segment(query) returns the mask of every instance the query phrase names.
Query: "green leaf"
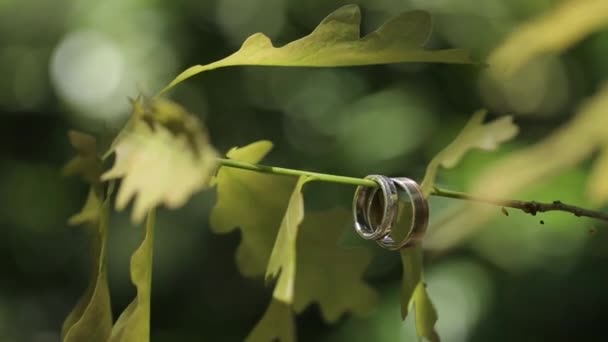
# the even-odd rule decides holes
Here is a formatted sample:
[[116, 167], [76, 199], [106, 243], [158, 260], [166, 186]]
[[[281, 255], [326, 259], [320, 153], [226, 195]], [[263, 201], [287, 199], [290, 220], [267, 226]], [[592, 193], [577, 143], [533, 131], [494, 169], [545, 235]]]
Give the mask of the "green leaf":
[[410, 304], [413, 299], [414, 292], [417, 286], [422, 280], [422, 250], [420, 246], [416, 246], [411, 248], [405, 248], [400, 251], [403, 269], [402, 279], [401, 302], [401, 315], [402, 319], [406, 318], [409, 312]]
[[270, 256], [265, 276], [267, 280], [278, 277], [277, 283], [273, 293], [273, 297], [285, 303], [292, 304], [294, 293], [294, 287], [296, 271], [296, 241], [298, 233], [298, 229], [304, 217], [304, 202], [302, 194], [302, 186], [311, 179], [303, 175], [298, 180], [290, 198], [287, 208], [283, 217], [275, 243]]
[[418, 336], [424, 337], [433, 342], [439, 341], [439, 337], [434, 327], [438, 318], [436, 310], [428, 294], [423, 280], [422, 271], [422, 247], [419, 245], [401, 250], [401, 255], [403, 267], [403, 275], [401, 297], [401, 311], [402, 319], [405, 319], [412, 308], [415, 312], [416, 331]]
[[101, 172], [101, 161], [97, 155], [96, 141], [94, 137], [75, 131], [70, 131], [69, 136], [72, 145], [79, 154], [64, 166], [64, 175], [80, 175], [91, 184], [88, 196], [82, 210], [69, 219], [69, 225], [84, 225], [89, 230], [93, 237], [91, 244], [91, 272], [88, 287], [62, 325], [61, 338], [62, 342], [78, 342], [83, 341], [106, 342], [110, 336], [112, 324], [112, 313], [107, 279], [106, 260], [105, 262], [107, 234], [109, 224], [110, 206], [109, 198], [114, 186], [110, 184], [105, 194], [98, 178]]
[[[241, 273], [246, 276], [253, 277], [264, 275], [289, 199], [295, 185], [294, 179], [287, 177], [282, 177], [233, 168], [225, 167], [220, 167], [215, 180], [217, 188], [217, 200], [210, 217], [211, 229], [217, 233], [228, 233], [240, 227], [242, 238], [236, 254], [237, 264]], [[272, 149], [272, 143], [268, 141], [258, 141], [244, 147], [231, 149], [227, 154], [227, 158], [252, 163], [257, 163]]]
[[64, 321], [61, 332], [61, 341], [66, 342], [78, 342], [82, 341], [101, 342], [106, 342], [110, 336], [112, 325], [112, 314], [109, 290], [107, 280], [107, 272], [105, 259], [108, 225], [109, 225], [110, 205], [108, 197], [104, 200], [102, 191], [100, 187], [91, 187], [90, 194], [83, 210], [72, 218], [70, 224], [85, 224], [94, 236], [91, 245], [92, 258], [91, 262], [92, 266], [89, 284], [87, 289], [76, 305]]
[[589, 182], [587, 187], [589, 196], [593, 203], [599, 206], [608, 200], [608, 143], [602, 149], [601, 153], [597, 160], [596, 160], [589, 177]]
[[334, 209], [326, 211], [307, 213], [300, 228], [297, 244], [297, 268], [295, 288], [294, 308], [296, 312], [302, 312], [312, 303], [318, 303], [323, 317], [327, 323], [334, 323], [346, 312], [354, 312], [361, 315], [370, 311], [375, 305], [377, 301], [376, 292], [363, 279], [363, 275], [372, 258], [370, 250], [366, 248], [356, 248], [344, 249], [337, 246], [345, 227], [352, 230], [352, 216], [349, 211], [342, 209]]
[[439, 342], [440, 340], [439, 336], [434, 327], [438, 319], [437, 312], [427, 292], [425, 284], [420, 281], [417, 285], [413, 295], [412, 302], [416, 315], [416, 329], [418, 336], [424, 337], [432, 342]]
[[[273, 270], [275, 275], [281, 270], [278, 282], [273, 293], [273, 299], [268, 310], [249, 336], [247, 341], [271, 341], [277, 338], [282, 341], [294, 341], [295, 333], [291, 301], [296, 312], [302, 312], [312, 303], [318, 303], [324, 319], [329, 323], [336, 322], [344, 312], [352, 311], [360, 315], [369, 312], [376, 304], [377, 296], [374, 290], [362, 280], [363, 275], [372, 258], [370, 252], [367, 248], [347, 249], [339, 249], [337, 245], [345, 225], [350, 226], [352, 218], [348, 211], [341, 209], [335, 209], [319, 212], [308, 213], [297, 232], [297, 222], [302, 220], [303, 210], [301, 188], [307, 179], [302, 176], [293, 192], [289, 207], [284, 217], [283, 224], [280, 230], [288, 233], [278, 236], [276, 246], [273, 252], [276, 259], [271, 258], [268, 271]], [[298, 237], [295, 245], [293, 239], [297, 233]]]
[[[428, 198], [434, 187], [437, 172], [440, 166], [447, 168], [451, 168], [457, 165], [467, 152], [472, 149], [495, 150], [499, 144], [513, 138], [518, 132], [518, 127], [512, 123], [512, 116], [505, 116], [488, 123], [483, 123], [486, 115], [486, 110], [479, 110], [472, 117], [456, 138], [433, 158], [427, 167], [426, 173], [421, 185], [424, 196]], [[438, 341], [439, 338], [434, 328], [437, 318], [437, 313], [429, 297], [424, 284], [422, 272], [422, 247], [419, 245], [414, 247], [402, 249], [401, 253], [403, 268], [403, 274], [401, 308], [402, 318], [406, 317], [410, 309], [414, 306], [416, 314], [416, 320], [417, 334], [432, 341]], [[401, 240], [407, 232], [407, 229], [396, 229], [396, 239]], [[409, 218], [399, 220], [407, 223]], [[400, 225], [396, 228], [408, 226]]]
[[510, 76], [534, 58], [549, 53], [557, 53], [563, 51], [592, 33], [608, 26], [608, 1], [602, 0], [593, 0], [579, 1], [569, 0], [563, 1], [550, 11], [528, 21], [519, 26], [498, 48], [493, 51], [489, 58], [489, 62], [495, 75], [504, 78]]
[[434, 186], [436, 176], [439, 166], [446, 168], [452, 168], [458, 163], [469, 150], [477, 148], [484, 150], [495, 150], [499, 144], [511, 139], [518, 133], [519, 129], [513, 122], [511, 116], [505, 116], [488, 123], [483, 123], [485, 117], [487, 112], [484, 110], [478, 110], [472, 117], [456, 138], [433, 158], [427, 167], [426, 173], [421, 185], [424, 195], [428, 197]]
[[267, 342], [271, 341], [292, 342], [296, 340], [295, 333], [295, 324], [292, 310], [290, 305], [276, 299], [273, 299], [264, 315], [246, 339], [245, 342]]
[[95, 187], [91, 187], [84, 205], [80, 212], [74, 215], [67, 220], [70, 225], [79, 225], [81, 224], [98, 222], [100, 220], [102, 213], [102, 207], [103, 197], [99, 194], [100, 190], [98, 186], [96, 191]]
[[147, 216], [146, 229], [145, 236], [141, 244], [133, 254], [131, 260], [130, 269], [131, 279], [137, 290], [137, 294], [135, 298], [121, 314], [112, 328], [112, 333], [109, 342], [145, 342], [149, 341], [150, 335], [150, 308], [153, 254], [154, 234], [155, 216], [155, 210], [151, 210]]
[[68, 136], [71, 144], [76, 150], [78, 154], [64, 166], [62, 172], [65, 176], [80, 175], [86, 182], [91, 184], [99, 182], [99, 177], [102, 171], [101, 161], [97, 154], [96, 140], [93, 136], [77, 131], [69, 131]]
[[428, 13], [421, 11], [412, 11], [403, 13], [389, 20], [375, 31], [363, 37], [360, 37], [361, 14], [358, 5], [351, 4], [342, 7], [330, 14], [307, 36], [280, 47], [274, 47], [270, 39], [262, 33], [257, 33], [247, 38], [238, 51], [227, 57], [209, 64], [192, 66], [176, 77], [161, 93], [165, 92], [177, 84], [199, 73], [223, 67], [244, 65], [319, 67], [330, 67], [381, 64], [409, 62], [472, 63], [467, 51], [452, 49], [429, 51], [421, 47], [430, 35], [432, 24]]
[[[572, 119], [536, 143], [511, 153], [480, 172], [467, 192], [480, 196], [490, 196], [494, 198], [508, 198], [538, 183], [559, 175], [588, 159], [597, 149], [608, 145], [608, 117], [605, 112], [608, 107], [608, 83], [604, 83], [600, 89], [580, 105]], [[460, 243], [501, 212], [490, 206], [481, 206], [467, 203], [448, 219], [439, 221], [432, 226], [425, 239], [425, 248], [436, 250], [444, 250]], [[600, 171], [593, 171], [587, 189], [589, 197], [599, 202], [600, 194], [594, 193]], [[598, 160], [601, 166], [602, 160]]]
[[116, 153], [116, 159], [112, 168], [102, 175], [102, 180], [122, 178], [122, 183], [118, 192], [116, 203], [117, 210], [123, 210], [131, 199], [136, 197], [131, 219], [136, 223], [140, 223], [149, 210], [163, 203], [170, 208], [177, 208], [184, 205], [193, 193], [207, 188], [212, 175], [216, 171], [217, 162], [215, 149], [209, 144], [207, 135], [197, 118], [169, 100], [156, 98], [149, 100], [139, 98], [134, 103], [134, 111], [131, 120], [113, 143], [111, 150]]

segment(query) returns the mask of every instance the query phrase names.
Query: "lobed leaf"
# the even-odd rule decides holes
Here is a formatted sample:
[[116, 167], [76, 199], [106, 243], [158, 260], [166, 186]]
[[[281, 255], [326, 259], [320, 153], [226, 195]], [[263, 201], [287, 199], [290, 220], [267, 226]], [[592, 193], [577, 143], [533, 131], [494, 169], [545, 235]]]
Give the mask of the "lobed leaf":
[[269, 259], [265, 277], [268, 279], [278, 277], [273, 294], [274, 298], [288, 304], [293, 302], [296, 271], [296, 241], [299, 227], [304, 217], [304, 202], [302, 194], [302, 189], [305, 183], [309, 181], [310, 177], [302, 176], [298, 180], [290, 198], [289, 202], [281, 223], [277, 237]]
[[505, 116], [497, 119], [489, 123], [483, 123], [485, 117], [487, 112], [484, 110], [478, 110], [472, 117], [463, 129], [455, 139], [432, 159], [428, 166], [423, 180], [421, 186], [423, 192], [427, 197], [434, 187], [436, 175], [440, 166], [447, 168], [452, 168], [459, 162], [468, 151], [475, 148], [485, 150], [495, 150], [499, 144], [511, 139], [518, 133], [519, 129], [512, 121], [512, 116]]
[[145, 102], [140, 98], [134, 102], [134, 111], [131, 120], [115, 140], [110, 151], [116, 153], [116, 159], [112, 168], [101, 176], [102, 180], [106, 180], [122, 178], [122, 183], [118, 192], [116, 203], [117, 210], [123, 210], [132, 198], [136, 198], [131, 219], [136, 223], [141, 222], [147, 212], [161, 203], [172, 209], [184, 205], [193, 193], [207, 188], [217, 165], [217, 153], [209, 143], [207, 135], [198, 119], [176, 104], [168, 100], [155, 98]]
[[[235, 229], [240, 228], [242, 236], [236, 255], [237, 264], [241, 273], [246, 276], [253, 277], [260, 276], [264, 274], [291, 194], [295, 185], [294, 179], [286, 177], [280, 177], [233, 168], [220, 167], [215, 178], [215, 183], [217, 187], [217, 196], [216, 203], [211, 212], [210, 222], [212, 231], [219, 233], [227, 233]], [[227, 158], [252, 163], [257, 163], [272, 149], [272, 143], [268, 141], [258, 141], [241, 148], [233, 148], [227, 154]]]
[[[608, 145], [608, 117], [605, 112], [608, 107], [608, 83], [606, 83], [591, 97], [578, 108], [577, 113], [571, 120], [542, 140], [530, 146], [512, 153], [481, 172], [472, 186], [470, 192], [482, 196], [490, 195], [495, 198], [508, 198], [530, 186], [547, 178], [554, 177], [589, 158], [595, 150]], [[425, 241], [425, 247], [436, 250], [443, 250], [461, 242], [497, 214], [495, 209], [467, 204], [448, 220], [443, 220], [432, 226]], [[600, 158], [588, 182], [588, 194], [600, 206], [608, 197], [608, 192], [603, 192], [604, 177], [601, 170], [604, 156]]]
[[437, 322], [438, 316], [435, 308], [426, 289], [422, 274], [422, 247], [419, 245], [409, 248], [401, 249], [401, 255], [403, 267], [403, 275], [401, 295], [401, 311], [402, 319], [406, 318], [411, 309], [414, 309], [415, 313], [416, 332], [419, 337], [424, 337], [433, 342], [439, 341], [439, 337], [435, 329], [435, 323]]
[[[424, 196], [428, 197], [434, 188], [436, 176], [439, 167], [450, 168], [456, 166], [468, 151], [472, 149], [495, 150], [499, 144], [513, 138], [518, 132], [518, 127], [512, 123], [512, 117], [508, 116], [497, 119], [489, 123], [483, 123], [486, 115], [486, 110], [479, 110], [472, 117], [455, 139], [432, 159], [427, 168], [421, 187]], [[428, 294], [423, 280], [422, 269], [422, 247], [418, 245], [413, 247], [401, 249], [401, 254], [403, 269], [401, 308], [402, 317], [404, 320], [411, 308], [415, 308], [416, 316], [416, 328], [418, 336], [427, 338], [432, 341], [438, 341], [439, 337], [435, 330], [434, 326], [437, 320], [437, 314]], [[396, 229], [396, 240], [401, 240], [407, 229]], [[402, 228], [406, 225], [400, 225], [395, 228]], [[404, 217], [406, 221], [412, 218]]]
[[77, 131], [69, 131], [68, 136], [71, 144], [76, 150], [79, 153], [64, 166], [62, 172], [65, 176], [80, 175], [86, 182], [91, 184], [99, 182], [99, 177], [102, 171], [101, 161], [97, 153], [96, 141], [94, 137], [85, 133]]
[[248, 342], [266, 342], [271, 341], [288, 342], [292, 342], [296, 340], [295, 331], [295, 324], [292, 310], [290, 305], [274, 298], [260, 321], [256, 325], [245, 341]]
[[573, 0], [564, 0], [550, 11], [521, 25], [496, 49], [492, 53], [489, 58], [489, 62], [497, 76], [508, 77], [534, 58], [544, 54], [561, 52], [581, 40], [588, 35], [608, 25], [608, 1], [602, 0], [587, 0], [583, 1]]
[[422, 282], [422, 249], [418, 246], [410, 248], [405, 248], [400, 251], [403, 269], [401, 292], [401, 316], [404, 320], [408, 315], [414, 292], [418, 284]]
[[343, 249], [338, 246], [344, 228], [352, 229], [352, 216], [349, 211], [337, 208], [326, 211], [307, 213], [300, 228], [297, 245], [297, 269], [295, 285], [294, 310], [299, 313], [303, 311], [312, 303], [318, 303], [324, 320], [329, 323], [335, 323], [345, 312], [353, 312], [357, 314], [363, 314], [371, 310], [377, 302], [376, 292], [363, 279], [364, 272], [371, 261], [371, 252], [366, 248], [357, 248]]
[[593, 167], [589, 179], [587, 189], [588, 194], [593, 203], [599, 206], [607, 202], [608, 200], [608, 142], [602, 148], [600, 154]]
[[432, 342], [439, 342], [440, 340], [438, 333], [435, 329], [435, 325], [438, 319], [437, 312], [429, 296], [424, 283], [423, 282], [419, 282], [416, 287], [412, 299], [412, 304], [415, 310], [416, 316], [416, 329], [418, 336], [424, 337]]
[[79, 154], [69, 162], [64, 169], [65, 174], [79, 174], [91, 183], [89, 194], [82, 210], [69, 219], [69, 225], [84, 225], [94, 235], [91, 244], [91, 272], [88, 286], [83, 295], [66, 318], [61, 328], [61, 341], [66, 342], [78, 342], [82, 341], [101, 342], [106, 342], [110, 336], [112, 324], [112, 315], [105, 257], [106, 253], [107, 232], [109, 224], [110, 206], [109, 197], [113, 188], [111, 183], [105, 195], [103, 188], [99, 182], [99, 176], [101, 168], [101, 162], [97, 155], [95, 139], [91, 136], [78, 132], [73, 131], [68, 134], [72, 144]]
[[457, 49], [450, 49], [430, 51], [421, 47], [430, 35], [432, 24], [428, 13], [417, 10], [403, 13], [389, 20], [375, 31], [363, 37], [360, 36], [361, 13], [357, 5], [352, 4], [341, 7], [327, 16], [309, 35], [280, 47], [274, 47], [270, 39], [262, 33], [257, 33], [247, 38], [238, 51], [227, 57], [209, 64], [192, 66], [177, 76], [161, 93], [164, 93], [179, 83], [199, 73], [223, 67], [242, 65], [318, 67], [330, 67], [415, 62], [464, 63], [473, 63], [467, 52]]
[[[308, 213], [301, 224], [297, 242], [296, 257], [291, 250], [295, 247], [288, 239], [277, 237], [276, 270], [281, 269], [278, 282], [273, 293], [273, 299], [269, 308], [247, 339], [249, 341], [270, 341], [276, 338], [282, 341], [295, 341], [294, 333], [293, 312], [303, 312], [310, 304], [318, 303], [323, 317], [328, 323], [335, 323], [346, 311], [361, 314], [367, 313], [375, 306], [377, 299], [376, 293], [363, 279], [363, 275], [371, 260], [371, 253], [367, 248], [344, 249], [338, 248], [337, 244], [341, 237], [343, 228], [351, 225], [351, 215], [345, 209], [334, 209], [325, 211]], [[302, 177], [293, 193], [291, 208], [300, 208], [301, 194], [301, 187], [307, 180]], [[300, 209], [288, 209], [285, 216], [295, 217], [295, 222], [300, 221], [298, 213]], [[284, 260], [295, 260], [297, 265], [285, 265]], [[278, 246], [288, 246], [289, 252], [279, 252], [285, 249]], [[284, 225], [281, 229], [287, 230], [290, 225]], [[281, 277], [291, 277], [282, 281]], [[278, 259], [282, 255], [285, 259]]]
[[[90, 196], [85, 207], [81, 214], [77, 214], [78, 220], [73, 220], [72, 224], [87, 224], [93, 235], [93, 240], [91, 244], [92, 260], [91, 274], [87, 289], [76, 305], [64, 321], [61, 332], [61, 341], [66, 342], [78, 342], [82, 341], [101, 342], [106, 342], [111, 334], [112, 322], [112, 314], [109, 289], [107, 280], [106, 253], [107, 234], [109, 223], [110, 208], [109, 197], [104, 200], [102, 192], [91, 189], [94, 199]], [[95, 211], [93, 205], [97, 205], [96, 215], [90, 215]]]
[[77, 225], [89, 223], [97, 223], [101, 219], [103, 208], [102, 208], [104, 199], [100, 192], [101, 191], [99, 186], [94, 187], [92, 186], [89, 191], [87, 198], [83, 207], [80, 212], [71, 216], [68, 220], [68, 224], [73, 225]]
[[112, 328], [110, 342], [130, 342], [149, 341], [150, 337], [150, 307], [154, 237], [155, 211], [151, 210], [147, 215], [146, 230], [145, 236], [141, 244], [133, 254], [131, 258], [130, 271], [131, 279], [137, 290], [136, 297], [121, 314]]

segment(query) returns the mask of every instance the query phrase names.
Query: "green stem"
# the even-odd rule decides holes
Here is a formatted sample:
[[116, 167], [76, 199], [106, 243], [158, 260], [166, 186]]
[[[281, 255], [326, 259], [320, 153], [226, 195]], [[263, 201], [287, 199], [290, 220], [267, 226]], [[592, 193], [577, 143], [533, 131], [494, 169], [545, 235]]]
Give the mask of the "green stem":
[[[539, 212], [554, 211], [562, 211], [571, 213], [577, 216], [583, 216], [608, 221], [608, 214], [602, 212], [590, 210], [566, 204], [559, 201], [555, 201], [551, 203], [544, 203], [533, 201], [524, 201], [505, 199], [497, 199], [487, 198], [465, 193], [442, 189], [435, 187], [429, 195], [457, 199], [471, 201], [517, 209], [529, 214], [534, 215]], [[371, 180], [359, 178], [342, 176], [292, 169], [249, 163], [235, 160], [218, 158], [219, 163], [221, 166], [237, 168], [262, 173], [278, 175], [299, 177], [304, 176], [310, 177], [314, 180], [328, 182], [358, 186], [377, 187], [377, 183]]]
[[351, 177], [333, 175], [307, 171], [292, 169], [250, 163], [228, 159], [223, 159], [219, 158], [220, 165], [230, 167], [238, 168], [263, 173], [287, 176], [293, 176], [297, 177], [302, 176], [307, 176], [313, 178], [314, 180], [328, 182], [352, 185], [358, 186], [377, 187], [377, 183], [371, 180]]

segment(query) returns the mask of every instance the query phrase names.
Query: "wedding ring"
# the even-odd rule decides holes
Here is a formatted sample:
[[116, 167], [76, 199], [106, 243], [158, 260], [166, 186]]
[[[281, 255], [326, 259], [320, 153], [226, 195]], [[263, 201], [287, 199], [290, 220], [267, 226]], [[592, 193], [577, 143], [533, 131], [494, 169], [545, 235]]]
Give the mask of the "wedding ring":
[[381, 239], [389, 233], [397, 213], [397, 198], [398, 200], [397, 188], [394, 182], [387, 177], [380, 175], [369, 175], [364, 179], [374, 180], [380, 187], [375, 188], [359, 186], [356, 190], [353, 200], [353, 215], [356, 232], [363, 238], [367, 240], [376, 240]]
[[[429, 211], [427, 202], [418, 184], [409, 178], [401, 177], [399, 178], [391, 178], [391, 180], [398, 190], [397, 211], [397, 216], [391, 217], [393, 224], [388, 228], [388, 233], [376, 239], [377, 243], [384, 248], [391, 250], [398, 250], [405, 247], [410, 247], [415, 245], [421, 241], [427, 229], [428, 225]], [[395, 225], [403, 224], [408, 226], [405, 232], [405, 236], [396, 241], [392, 235], [395, 235]]]

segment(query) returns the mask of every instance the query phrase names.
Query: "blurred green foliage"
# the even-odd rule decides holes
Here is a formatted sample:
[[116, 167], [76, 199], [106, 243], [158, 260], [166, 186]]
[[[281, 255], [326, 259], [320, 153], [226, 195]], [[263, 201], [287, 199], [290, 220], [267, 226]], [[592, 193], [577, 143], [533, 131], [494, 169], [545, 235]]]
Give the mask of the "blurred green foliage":
[[[74, 127], [110, 139], [127, 118], [130, 97], [141, 91], [151, 95], [187, 66], [214, 61], [235, 51], [246, 36], [261, 30], [279, 45], [308, 34], [326, 14], [343, 5], [345, 1], [237, 0], [173, 1], [0, 0], [0, 120], [0, 225], [4, 234], [0, 242], [0, 341], [58, 341], [61, 323], [85, 288], [89, 275], [86, 233], [67, 226], [67, 218], [81, 209], [88, 187], [74, 179], [60, 178], [61, 167], [72, 155], [65, 132]], [[206, 121], [214, 145], [222, 151], [260, 139], [272, 139], [276, 146], [267, 163], [354, 176], [376, 173], [420, 179], [430, 158], [453, 138], [473, 110], [485, 106], [494, 114], [512, 113], [522, 132], [518, 141], [497, 153], [469, 155], [458, 169], [440, 175], [439, 185], [456, 190], [473, 189], [483, 170], [550, 136], [554, 129], [575, 120], [578, 103], [595, 93], [606, 76], [607, 34], [605, 30], [584, 37], [560, 54], [541, 55], [506, 80], [498, 80], [477, 67], [419, 64], [330, 69], [302, 69], [242, 67], [208, 72], [177, 87], [172, 97]], [[437, 328], [445, 341], [482, 341], [602, 339], [608, 301], [603, 284], [608, 280], [605, 225], [555, 212], [538, 218], [512, 212], [506, 217], [493, 207], [489, 217], [469, 235], [429, 255], [425, 278], [440, 315]], [[266, 310], [271, 293], [261, 282], [241, 278], [233, 258], [240, 234], [212, 235], [207, 228], [215, 193], [201, 193], [177, 212], [159, 210], [156, 229], [152, 300], [151, 341], [198, 340], [242, 341]], [[464, 47], [483, 60], [520, 24], [552, 9], [556, 0], [490, 0], [482, 2], [369, 0], [358, 2], [364, 11], [363, 31], [368, 32], [403, 9], [425, 9], [432, 13], [435, 30], [427, 47]], [[381, 296], [379, 308], [366, 318], [345, 317], [331, 327], [324, 324], [318, 307], [310, 306], [297, 320], [300, 340], [347, 341], [415, 341], [413, 322], [400, 323], [397, 303], [401, 271], [397, 255], [372, 247], [375, 256], [367, 275]], [[573, 163], [564, 163], [556, 173], [545, 174], [509, 195], [515, 198], [564, 201], [591, 207], [586, 188], [595, 149], [590, 148]], [[142, 239], [143, 231], [131, 225], [126, 214], [114, 214], [109, 232], [108, 275], [115, 313], [121, 312], [135, 295], [126, 261]], [[312, 187], [306, 202], [348, 204], [353, 188], [321, 185]], [[508, 173], [486, 178], [501, 181], [515, 178], [519, 170], [536, 170], [564, 155], [562, 149], [541, 153]], [[432, 220], [441, 220], [464, 210], [456, 200], [432, 199]], [[466, 212], [455, 230], [471, 228], [477, 214]], [[569, 138], [580, 144], [588, 142], [589, 132], [581, 129]], [[588, 123], [592, 129], [608, 127], [600, 114]], [[567, 30], [571, 23], [560, 21], [560, 29]]]

